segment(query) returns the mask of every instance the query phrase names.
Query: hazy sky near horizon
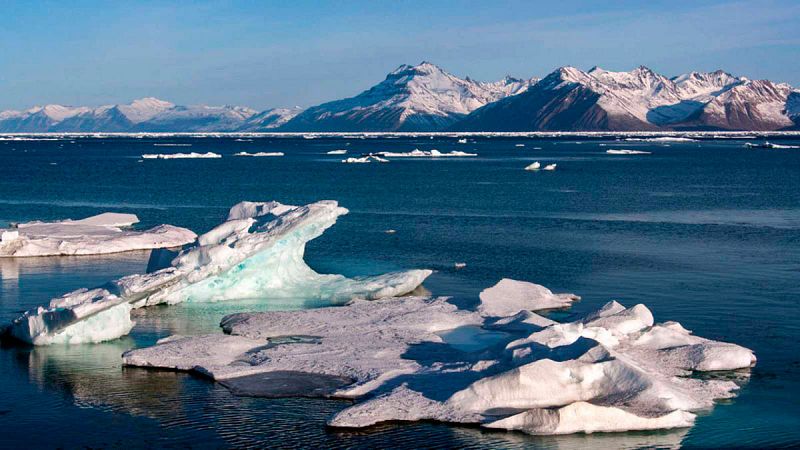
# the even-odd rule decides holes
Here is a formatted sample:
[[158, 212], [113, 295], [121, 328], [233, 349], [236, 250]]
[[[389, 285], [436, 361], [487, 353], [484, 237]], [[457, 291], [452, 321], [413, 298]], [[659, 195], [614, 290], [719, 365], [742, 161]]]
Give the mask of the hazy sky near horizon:
[[180, 2], [164, 1], [108, 2], [92, 1], [0, 1], [0, 109], [22, 109], [37, 104], [95, 105], [126, 102], [150, 95], [181, 104], [238, 104], [258, 109], [298, 105], [303, 107], [356, 94], [383, 79], [387, 73], [403, 63], [415, 64], [426, 59], [454, 74], [490, 81], [508, 74], [519, 77], [544, 76], [558, 66], [571, 65], [584, 69], [597, 65], [610, 70], [629, 70], [642, 64], [670, 77], [687, 71], [723, 69], [737, 75], [787, 82], [800, 88], [800, 2], [795, 0], [751, 1], [628, 1], [436, 1], [220, 1]]

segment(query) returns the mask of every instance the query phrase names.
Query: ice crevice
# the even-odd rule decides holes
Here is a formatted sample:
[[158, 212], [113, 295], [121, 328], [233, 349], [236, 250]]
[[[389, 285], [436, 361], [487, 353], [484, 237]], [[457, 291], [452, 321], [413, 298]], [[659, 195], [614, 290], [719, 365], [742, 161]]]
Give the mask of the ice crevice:
[[[385, 298], [373, 301], [354, 300], [343, 306], [296, 311], [241, 313], [225, 316], [220, 324], [225, 334], [170, 338], [152, 347], [131, 350], [122, 355], [125, 365], [190, 370], [204, 374], [242, 394], [259, 396], [312, 395], [357, 400], [354, 404], [333, 415], [328, 422], [333, 427], [361, 428], [389, 421], [433, 420], [549, 435], [691, 427], [698, 411], [712, 408], [716, 400], [733, 397], [740, 385], [726, 377], [716, 377], [712, 371], [746, 369], [756, 363], [753, 352], [742, 346], [697, 337], [676, 322], [655, 323], [651, 310], [641, 304], [628, 308], [612, 300], [597, 311], [568, 322], [557, 322], [540, 315], [541, 310], [567, 306], [578, 297], [572, 294], [556, 294], [537, 284], [504, 280], [482, 293], [477, 310], [459, 309], [446, 298], [416, 297]], [[473, 330], [473, 340], [482, 345], [464, 351], [448, 341], [453, 330]], [[294, 385], [284, 382], [293, 374], [303, 374]], [[712, 372], [702, 377], [691, 377], [694, 372]]]
[[130, 309], [151, 305], [198, 301], [213, 301], [249, 298], [297, 298], [329, 300], [331, 304], [341, 304], [354, 299], [373, 299], [402, 295], [414, 290], [431, 274], [431, 270], [413, 270], [366, 277], [348, 278], [341, 275], [315, 273], [303, 260], [306, 242], [318, 237], [348, 211], [333, 201], [320, 201], [303, 206], [290, 206], [275, 202], [242, 202], [231, 208], [227, 220], [198, 238], [196, 244], [182, 251], [172, 258], [160, 256], [168, 261], [167, 267], [149, 269], [149, 273], [126, 276], [93, 289], [81, 289], [52, 300], [48, 307], [39, 307], [26, 312], [4, 328], [4, 334], [34, 345], [99, 342], [117, 338], [128, 333], [134, 325], [130, 317]]

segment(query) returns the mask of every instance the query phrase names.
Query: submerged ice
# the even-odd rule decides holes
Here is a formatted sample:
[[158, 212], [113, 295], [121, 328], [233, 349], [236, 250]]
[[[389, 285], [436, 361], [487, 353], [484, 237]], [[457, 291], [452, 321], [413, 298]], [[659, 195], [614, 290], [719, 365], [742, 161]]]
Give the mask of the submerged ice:
[[303, 259], [306, 243], [319, 236], [347, 211], [334, 201], [321, 201], [300, 207], [284, 205], [277, 202], [243, 202], [232, 207], [226, 221], [197, 238], [197, 244], [177, 254], [166, 267], [148, 273], [126, 276], [95, 289], [81, 289], [52, 300], [48, 307], [40, 307], [25, 313], [6, 328], [7, 333], [20, 340], [37, 345], [96, 342], [117, 338], [128, 333], [133, 325], [129, 315], [131, 308], [161, 304], [173, 304], [186, 301], [211, 301], [248, 298], [274, 298], [279, 297], [328, 300], [332, 303], [343, 303], [355, 298], [372, 299], [402, 295], [414, 290], [431, 274], [430, 270], [414, 270], [367, 277], [348, 278], [338, 275], [319, 274], [308, 267]]
[[[353, 399], [357, 402], [332, 416], [328, 424], [335, 427], [364, 427], [388, 421], [432, 420], [522, 431], [531, 434], [564, 434], [690, 427], [698, 411], [711, 408], [716, 400], [734, 396], [738, 384], [715, 376], [691, 377], [691, 373], [748, 368], [756, 362], [753, 352], [741, 346], [697, 337], [676, 322], [655, 323], [652, 313], [642, 304], [627, 308], [615, 301], [573, 322], [558, 323], [536, 313], [539, 309], [567, 306], [578, 297], [571, 294], [554, 294], [543, 286], [506, 279], [482, 293], [478, 311], [460, 309], [444, 298], [405, 297], [351, 302], [346, 306], [284, 312], [239, 313], [227, 316], [220, 322], [225, 334], [168, 338], [156, 346], [128, 351], [122, 356], [126, 365], [196, 371], [251, 395], [317, 395]], [[467, 348], [447, 341], [458, 330], [474, 334], [479, 345]], [[302, 381], [275, 391], [272, 380], [300, 373]], [[325, 385], [325, 390], [310, 391], [309, 386]], [[489, 333], [492, 339], [478, 338]]]

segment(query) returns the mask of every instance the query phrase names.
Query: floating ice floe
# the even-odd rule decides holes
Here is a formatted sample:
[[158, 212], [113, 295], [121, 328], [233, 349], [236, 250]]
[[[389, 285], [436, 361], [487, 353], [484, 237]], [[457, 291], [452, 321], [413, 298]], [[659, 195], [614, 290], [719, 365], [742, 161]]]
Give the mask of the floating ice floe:
[[484, 316], [511, 316], [523, 310], [543, 310], [568, 307], [575, 301], [581, 299], [577, 295], [568, 293], [562, 294], [555, 294], [543, 286], [528, 282], [514, 280], [505, 278], [492, 287], [484, 290], [480, 293], [480, 304], [477, 310]]
[[428, 158], [451, 157], [470, 157], [479, 156], [475, 153], [470, 153], [454, 150], [447, 153], [443, 153], [436, 149], [425, 151], [417, 149], [410, 152], [380, 152], [379, 154], [384, 157], [389, 158], [393, 157], [398, 158]]
[[745, 147], [750, 148], [755, 148], [776, 149], [796, 149], [800, 148], [800, 146], [775, 144], [768, 141], [763, 142], [765, 143], [754, 144], [749, 142], [745, 143]]
[[0, 257], [22, 257], [72, 255], [95, 255], [137, 250], [177, 247], [193, 242], [197, 236], [190, 230], [170, 225], [161, 225], [142, 231], [123, 229], [139, 222], [138, 216], [132, 214], [105, 213], [79, 220], [67, 220], [56, 222], [33, 222], [18, 224], [15, 228], [0, 230]]
[[525, 147], [525, 144], [516, 144], [515, 147]]
[[369, 163], [373, 161], [383, 163], [388, 163], [390, 160], [383, 158], [381, 154], [370, 154], [365, 156], [359, 157], [350, 157], [343, 160], [342, 159], [342, 163]]
[[326, 154], [331, 155], [342, 155], [347, 154], [347, 150], [345, 149], [338, 149], [336, 150], [332, 150], [327, 152]]
[[128, 333], [133, 324], [129, 313], [132, 308], [189, 301], [212, 301], [248, 298], [292, 298], [328, 301], [332, 304], [344, 303], [355, 298], [372, 299], [402, 295], [416, 289], [430, 274], [431, 270], [416, 270], [350, 279], [340, 275], [319, 274], [308, 267], [303, 259], [306, 243], [319, 236], [347, 211], [334, 201], [322, 201], [300, 207], [283, 205], [277, 202], [258, 203], [245, 201], [232, 208], [226, 221], [199, 237], [195, 246], [180, 252], [164, 268], [150, 273], [126, 276], [95, 289], [81, 289], [52, 300], [49, 307], [39, 307], [25, 313], [6, 328], [5, 332], [19, 340], [36, 345], [95, 342], [116, 338]]
[[607, 154], [618, 155], [640, 155], [651, 154], [651, 152], [637, 150], [623, 149], [610, 149], [605, 151]]
[[160, 154], [143, 154], [140, 156], [144, 159], [205, 159], [220, 158], [223, 156], [214, 152], [200, 153], [193, 152], [189, 153]]
[[234, 153], [233, 156], [244, 157], [277, 157], [284, 156], [284, 152], [261, 152], [249, 153], [244, 151], [242, 152]]
[[[122, 355], [125, 365], [186, 370], [204, 374], [236, 392], [259, 396], [318, 396], [353, 399], [357, 402], [332, 416], [327, 423], [334, 427], [365, 427], [384, 422], [430, 420], [522, 431], [531, 434], [587, 433], [688, 427], [693, 424], [696, 411], [711, 409], [715, 400], [732, 397], [739, 385], [724, 378], [689, 376], [694, 372], [742, 369], [755, 364], [755, 354], [742, 346], [696, 337], [675, 322], [656, 324], [650, 311], [642, 304], [627, 308], [613, 301], [597, 311], [572, 322], [558, 323], [535, 313], [537, 309], [569, 304], [575, 297], [570, 294], [554, 294], [542, 286], [505, 279], [481, 295], [481, 308], [486, 314], [457, 308], [445, 298], [408, 297], [352, 302], [348, 306], [284, 312], [239, 313], [223, 317], [221, 325], [225, 334], [168, 338], [153, 347], [131, 350]], [[462, 348], [457, 343], [465, 333], [477, 345]]]
[[189, 143], [188, 143], [154, 143], [153, 146], [166, 147], [189, 147], [193, 145]]
[[458, 143], [465, 144], [469, 141], [465, 138], [463, 138], [458, 140]]
[[558, 164], [553, 163], [553, 164], [546, 165], [542, 170], [549, 171], [553, 171], [556, 169], [557, 165]]
[[454, 268], [458, 270], [458, 269], [462, 269], [466, 267], [467, 265], [466, 263], [462, 262], [457, 262], [454, 264]]

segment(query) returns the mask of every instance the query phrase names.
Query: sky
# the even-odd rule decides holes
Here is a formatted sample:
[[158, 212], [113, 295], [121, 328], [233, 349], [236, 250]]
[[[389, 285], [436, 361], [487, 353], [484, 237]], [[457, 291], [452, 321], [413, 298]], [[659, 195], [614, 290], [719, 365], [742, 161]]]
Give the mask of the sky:
[[158, 1], [0, 1], [0, 109], [22, 109], [41, 104], [91, 105], [122, 103], [150, 95], [180, 104], [236, 104], [261, 109], [272, 107], [309, 106], [359, 93], [385, 78], [386, 74], [401, 64], [430, 61], [459, 76], [489, 81], [508, 75], [519, 77], [543, 76], [560, 66], [571, 65], [585, 70], [597, 65], [609, 70], [628, 70], [643, 64], [669, 77], [690, 71], [725, 70], [734, 74], [789, 83], [800, 88], [800, 1], [621, 0], [497, 1], [408, 0], [404, 1], [206, 1], [184, 2]]

